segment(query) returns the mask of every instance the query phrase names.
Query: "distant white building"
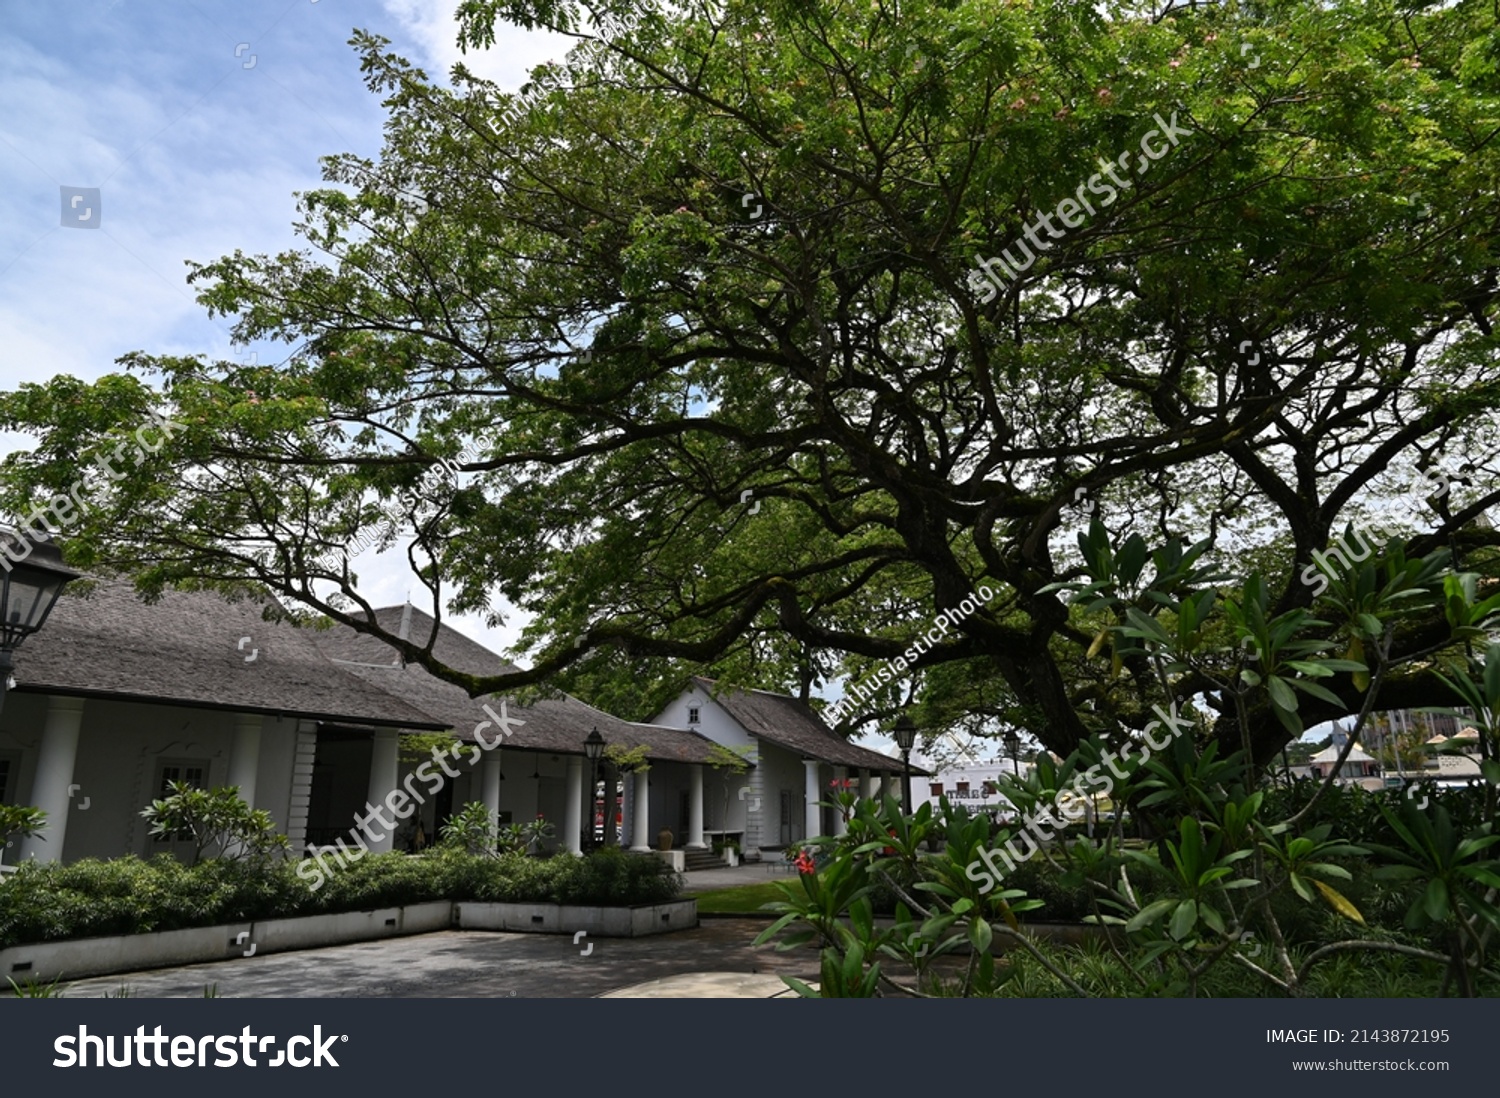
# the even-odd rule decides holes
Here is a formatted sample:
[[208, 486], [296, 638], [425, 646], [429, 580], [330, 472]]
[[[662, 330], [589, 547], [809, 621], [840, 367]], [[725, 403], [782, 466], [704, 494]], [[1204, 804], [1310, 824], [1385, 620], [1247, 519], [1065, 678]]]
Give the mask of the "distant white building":
[[[999, 763], [954, 765], [925, 778], [913, 776], [913, 804], [920, 805], [925, 799], [936, 810], [945, 796], [952, 805], [962, 805], [974, 812], [1011, 812], [1011, 805], [998, 791], [997, 780], [1001, 774], [1015, 776], [1018, 769], [1013, 761]], [[1029, 770], [1029, 766], [1021, 765], [1019, 771], [1023, 777]]]
[[1424, 774], [1441, 786], [1464, 786], [1483, 778], [1480, 766], [1480, 734], [1476, 728], [1466, 727], [1451, 736], [1436, 735], [1427, 741], [1426, 746], [1429, 753], [1424, 763]]
[[[1382, 788], [1384, 784], [1378, 762], [1355, 743], [1339, 769], [1335, 781], [1339, 784], [1357, 784], [1373, 789]], [[1313, 755], [1308, 761], [1313, 778], [1322, 779], [1327, 777], [1337, 764], [1344, 747], [1337, 743], [1331, 743], [1329, 747]]]

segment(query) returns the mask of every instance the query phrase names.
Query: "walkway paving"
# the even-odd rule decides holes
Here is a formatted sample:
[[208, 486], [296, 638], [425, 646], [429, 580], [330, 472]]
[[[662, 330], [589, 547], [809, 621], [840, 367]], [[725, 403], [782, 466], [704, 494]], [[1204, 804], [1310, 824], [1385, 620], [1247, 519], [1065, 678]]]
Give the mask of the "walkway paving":
[[[587, 998], [611, 993], [628, 997], [769, 997], [784, 989], [780, 972], [810, 981], [817, 977], [818, 955], [810, 950], [778, 955], [771, 944], [757, 949], [751, 944], [767, 924], [760, 918], [714, 917], [692, 930], [637, 939], [587, 938], [575, 945], [571, 936], [468, 931], [453, 931], [66, 982], [65, 998], [93, 998], [117, 994], [123, 985], [139, 998], [202, 997], [205, 986], [214, 985], [222, 997], [326, 997]], [[686, 873], [685, 893], [693, 894], [787, 878], [787, 872], [761, 863]]]
[[795, 872], [784, 870], [779, 861], [775, 863], [747, 863], [734, 868], [726, 867], [695, 871], [685, 874], [686, 882], [684, 892], [690, 894], [761, 883], [777, 879], [787, 880], [795, 876]]
[[694, 973], [652, 981], [605, 994], [600, 998], [639, 998], [662, 999], [702, 998], [741, 998], [760, 999], [801, 997], [777, 975], [710, 972], [706, 973]]
[[[206, 985], [214, 984], [221, 997], [288, 998], [354, 997], [359, 998], [588, 998], [651, 981], [692, 974], [698, 977], [696, 995], [706, 997], [728, 992], [735, 996], [775, 989], [776, 980], [736, 981], [735, 975], [791, 974], [808, 981], [817, 978], [818, 955], [810, 949], [777, 954], [771, 944], [758, 949], [750, 945], [767, 924], [761, 919], [715, 918], [692, 930], [634, 939], [587, 938], [575, 945], [571, 935], [454, 931], [84, 980], [67, 984], [65, 998], [96, 998], [114, 994], [125, 984], [134, 998], [202, 997]], [[664, 984], [660, 997], [682, 996], [693, 981]]]

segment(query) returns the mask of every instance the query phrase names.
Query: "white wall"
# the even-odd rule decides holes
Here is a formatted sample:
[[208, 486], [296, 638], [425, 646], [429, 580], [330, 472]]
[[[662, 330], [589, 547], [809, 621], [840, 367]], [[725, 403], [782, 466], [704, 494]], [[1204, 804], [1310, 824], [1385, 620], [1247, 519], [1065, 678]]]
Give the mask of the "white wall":
[[[693, 684], [664, 708], [650, 723], [694, 731], [717, 743], [732, 747], [750, 745], [758, 742], [706, 692]], [[695, 706], [701, 711], [699, 723], [689, 723], [689, 709]]]
[[[139, 814], [158, 794], [155, 784], [158, 764], [163, 759], [206, 760], [210, 787], [226, 784], [236, 716], [231, 712], [88, 698], [84, 706], [73, 779], [77, 786], [67, 823], [63, 860], [71, 861], [86, 857], [115, 857], [128, 853], [149, 856], [162, 848], [149, 838], [147, 825]], [[295, 720], [268, 718], [263, 725], [255, 807], [268, 810], [283, 829], [288, 814]], [[22, 760], [17, 802], [29, 805], [48, 702], [44, 696], [11, 693], [0, 716], [0, 751], [20, 751]]]
[[[805, 838], [805, 768], [800, 755], [773, 744], [762, 744], [760, 755], [761, 764], [753, 774], [757, 794], [761, 799], [760, 828], [757, 837], [757, 845], [777, 847], [782, 846], [781, 792], [790, 792], [786, 833], [792, 842]], [[821, 787], [825, 787], [832, 774], [831, 768], [820, 765]]]

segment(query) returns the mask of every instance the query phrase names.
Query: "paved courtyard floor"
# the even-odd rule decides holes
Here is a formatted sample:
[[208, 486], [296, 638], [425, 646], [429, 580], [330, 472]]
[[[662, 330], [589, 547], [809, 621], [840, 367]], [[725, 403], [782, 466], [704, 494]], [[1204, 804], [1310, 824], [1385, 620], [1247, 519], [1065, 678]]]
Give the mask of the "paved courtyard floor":
[[[65, 998], [94, 998], [114, 994], [125, 984], [134, 998], [202, 997], [206, 985], [214, 984], [220, 997], [287, 998], [347, 997], [362, 998], [588, 998], [644, 983], [694, 973], [786, 974], [816, 980], [819, 956], [811, 949], [777, 953], [771, 945], [756, 949], [751, 944], [767, 924], [763, 919], [711, 918], [692, 930], [634, 939], [586, 938], [575, 946], [572, 936], [453, 930], [401, 938], [65, 982]], [[776, 989], [773, 981], [741, 981], [743, 985]], [[704, 983], [703, 995], [714, 995], [711, 980]]]
[[796, 872], [786, 868], [784, 863], [778, 861], [773, 863], [747, 863], [734, 868], [724, 867], [697, 871], [685, 874], [684, 894], [691, 894], [762, 883], [773, 880], [794, 880]]

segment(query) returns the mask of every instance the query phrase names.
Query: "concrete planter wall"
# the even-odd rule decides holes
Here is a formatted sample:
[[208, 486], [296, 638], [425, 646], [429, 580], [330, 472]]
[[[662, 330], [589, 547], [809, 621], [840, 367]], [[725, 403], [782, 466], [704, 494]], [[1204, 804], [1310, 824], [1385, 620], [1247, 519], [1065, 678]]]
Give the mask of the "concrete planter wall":
[[332, 944], [362, 941], [448, 929], [452, 924], [452, 904], [446, 900], [407, 907], [272, 920], [255, 924], [251, 938], [261, 954], [311, 948]]
[[683, 899], [659, 904], [628, 907], [607, 907], [514, 903], [462, 903], [454, 905], [456, 924], [463, 929], [500, 930], [519, 932], [572, 933], [583, 931], [601, 937], [637, 937], [691, 928], [698, 923], [695, 899]]
[[686, 872], [686, 853], [682, 850], [656, 850], [652, 852], [654, 856], [665, 862], [676, 872]]
[[0, 980], [7, 977], [21, 983], [29, 979], [50, 983], [64, 976], [69, 978], [102, 975], [131, 970], [166, 967], [226, 959], [243, 955], [250, 945], [235, 943], [241, 934], [251, 935], [253, 924], [246, 923], [112, 937], [80, 939], [12, 947], [0, 952]]
[[551, 904], [459, 904], [443, 901], [369, 911], [247, 922], [228, 925], [17, 946], [0, 951], [0, 982], [8, 977], [22, 983], [29, 979], [45, 982], [207, 962], [431, 932], [453, 928], [568, 933], [584, 930], [599, 936], [632, 937], [690, 928], [697, 925], [696, 901], [689, 899], [654, 905], [613, 908], [563, 906]]

